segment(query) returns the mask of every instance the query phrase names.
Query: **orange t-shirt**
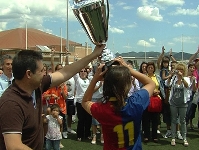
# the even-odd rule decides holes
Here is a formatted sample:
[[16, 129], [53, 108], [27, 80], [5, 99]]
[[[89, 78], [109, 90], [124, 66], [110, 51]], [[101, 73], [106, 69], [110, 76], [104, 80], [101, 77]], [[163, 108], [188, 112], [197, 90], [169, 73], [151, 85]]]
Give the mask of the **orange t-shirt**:
[[[61, 92], [61, 88], [59, 85], [58, 87], [54, 87], [49, 89], [45, 92], [42, 94], [43, 105], [44, 104], [50, 105], [56, 103], [60, 106], [61, 113], [62, 112], [64, 114], [66, 114], [67, 111], [66, 102]], [[54, 97], [49, 97], [51, 98], [47, 100], [43, 97], [46, 95], [50, 95], [48, 94], [54, 94], [59, 98], [55, 99]], [[63, 87], [64, 85], [63, 89], [64, 88], [63, 90], [66, 95], [67, 95], [68, 91], [67, 93], [67, 87], [64, 83]]]

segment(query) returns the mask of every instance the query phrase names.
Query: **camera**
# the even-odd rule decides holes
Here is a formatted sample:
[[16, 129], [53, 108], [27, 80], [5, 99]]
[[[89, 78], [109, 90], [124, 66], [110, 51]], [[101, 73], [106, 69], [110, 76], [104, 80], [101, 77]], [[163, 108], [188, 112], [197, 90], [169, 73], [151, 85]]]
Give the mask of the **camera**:
[[176, 70], [173, 72], [177, 74], [177, 73], [180, 71]]

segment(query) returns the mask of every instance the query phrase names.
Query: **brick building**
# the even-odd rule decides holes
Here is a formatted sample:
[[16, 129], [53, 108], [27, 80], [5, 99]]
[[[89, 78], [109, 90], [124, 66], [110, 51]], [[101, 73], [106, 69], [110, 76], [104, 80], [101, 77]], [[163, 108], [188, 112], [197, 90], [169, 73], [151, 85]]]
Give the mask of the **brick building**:
[[67, 40], [58, 36], [41, 31], [36, 29], [30, 28], [19, 28], [15, 28], [17, 29], [13, 29], [0, 32], [0, 56], [7, 54], [14, 56], [19, 50], [23, 50], [30, 49], [42, 52], [44, 57], [44, 62], [47, 64], [51, 63], [50, 62], [50, 57], [51, 47], [55, 47], [56, 51], [55, 56], [55, 63], [59, 63], [62, 61], [66, 51], [66, 49], [72, 54], [69, 57], [69, 61], [70, 63], [74, 62], [75, 59], [80, 59], [84, 57], [92, 52], [92, 48], [89, 46], [85, 44], [85, 45], [72, 41], [69, 40], [69, 47], [70, 48], [66, 48]]

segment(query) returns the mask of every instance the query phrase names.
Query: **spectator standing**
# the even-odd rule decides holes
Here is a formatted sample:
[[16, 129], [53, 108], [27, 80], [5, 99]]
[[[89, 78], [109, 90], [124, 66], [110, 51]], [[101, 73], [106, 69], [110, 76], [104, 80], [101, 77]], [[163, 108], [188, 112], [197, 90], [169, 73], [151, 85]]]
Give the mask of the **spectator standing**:
[[[139, 69], [139, 72], [146, 75], [147, 73], [146, 69], [147, 63], [148, 62], [142, 62]], [[139, 82], [139, 87], [142, 88], [142, 86], [143, 86], [141, 82]]]
[[1, 150], [12, 149], [28, 149], [41, 150], [43, 147], [43, 121], [41, 116], [42, 112], [42, 107], [41, 94], [51, 87], [57, 86], [69, 79], [82, 69], [85, 66], [94, 59], [100, 55], [105, 45], [100, 46], [96, 46], [93, 52], [79, 61], [67, 66], [60, 70], [51, 74], [51, 75], [44, 76], [44, 68], [42, 60], [43, 56], [39, 52], [31, 50], [24, 50], [17, 53], [13, 60], [12, 66], [13, 74], [15, 80], [9, 88], [5, 91], [0, 99], [0, 134], [0, 146]]
[[[149, 112], [148, 109], [146, 109], [143, 114], [142, 125], [143, 125], [144, 137], [144, 142], [148, 142], [150, 137], [150, 123], [152, 123], [152, 139], [154, 142], [158, 142], [157, 132], [158, 126], [159, 121], [160, 123], [160, 112]], [[156, 85], [152, 96], [156, 96], [160, 98], [161, 100], [165, 98], [164, 87], [163, 83], [160, 76], [156, 74], [155, 73], [156, 70], [155, 65], [153, 62], [148, 62], [147, 65], [146, 69], [147, 71], [147, 76], [152, 79], [155, 82], [155, 86]]]
[[[92, 98], [92, 102], [102, 102], [103, 95], [102, 94], [103, 88], [102, 90], [103, 85], [103, 81], [100, 81], [96, 83], [96, 84]], [[100, 123], [93, 117], [92, 118], [92, 135], [93, 133], [91, 144], [96, 144], [97, 139], [96, 141], [97, 135], [96, 136], [97, 131], [97, 126], [100, 126], [101, 127]], [[100, 140], [103, 145], [104, 142], [102, 128], [101, 129], [101, 133]]]
[[78, 120], [77, 127], [77, 139], [78, 141], [82, 141], [83, 138], [91, 139], [91, 133], [90, 131], [92, 119], [91, 115], [84, 110], [81, 104], [82, 100], [86, 90], [88, 87], [90, 83], [89, 79], [88, 78], [87, 79], [88, 75], [86, 68], [83, 68], [79, 73], [74, 76], [75, 81], [76, 85], [76, 90], [75, 97], [76, 101], [77, 115]]
[[14, 79], [12, 72], [12, 61], [13, 61], [11, 56], [9, 55], [3, 55], [1, 59], [1, 64], [3, 73], [2, 74], [0, 77], [0, 97], [1, 97], [4, 91], [12, 84], [12, 80]]
[[[193, 73], [196, 78], [197, 83], [196, 86], [199, 87], [199, 58], [197, 58], [197, 56], [199, 53], [199, 45], [198, 48], [195, 54], [192, 55], [189, 60], [189, 64], [193, 62], [195, 63], [195, 69]], [[198, 105], [198, 117], [199, 115], [199, 98], [197, 103]], [[198, 118], [198, 122], [197, 125], [199, 129], [199, 116]]]
[[3, 71], [1, 67], [0, 70], [0, 77], [3, 73]]
[[[95, 89], [94, 87], [94, 92], [92, 98], [92, 102], [102, 102], [103, 96], [103, 81], [98, 81], [96, 84]], [[92, 118], [92, 139], [91, 144], [96, 144], [97, 138], [97, 126], [100, 126], [101, 130], [101, 134], [100, 139], [102, 144], [104, 143], [103, 134], [101, 126], [99, 122], [93, 117]], [[96, 70], [98, 66], [93, 66], [93, 75], [96, 73]], [[90, 80], [92, 80], [93, 76], [90, 78]]]
[[[65, 82], [67, 86], [68, 92], [67, 101], [66, 99], [67, 105], [67, 132], [72, 134], [76, 134], [76, 131], [73, 130], [71, 126], [72, 125], [72, 121], [73, 115], [75, 116], [76, 114], [75, 101], [74, 102], [75, 96], [75, 81], [73, 77], [71, 78]], [[68, 65], [69, 65], [69, 59], [68, 61], [69, 53], [70, 52], [66, 51], [65, 64]]]
[[194, 104], [196, 103], [192, 103], [194, 95], [197, 90], [198, 89], [196, 85], [197, 83], [196, 78], [193, 74], [193, 73], [195, 69], [195, 65], [193, 64], [189, 64], [188, 66], [188, 70], [187, 77], [189, 77], [190, 81], [190, 88], [189, 92], [190, 96], [190, 100], [189, 98], [187, 104], [188, 102], [188, 105], [186, 115], [186, 125], [190, 124], [190, 129], [194, 129], [194, 126], [192, 120], [195, 116], [196, 109], [197, 105]]
[[62, 138], [60, 126], [62, 125], [62, 116], [59, 115], [60, 111], [60, 108], [58, 104], [53, 104], [52, 106], [51, 104], [50, 110], [50, 114], [44, 117], [44, 123], [47, 123], [48, 124], [48, 128], [47, 133], [45, 137], [46, 137], [46, 144], [45, 149], [48, 150], [52, 150], [50, 149], [56, 150], [60, 150], [60, 141]]
[[184, 141], [183, 142], [184, 146], [188, 146], [188, 143], [186, 137], [187, 130], [186, 127], [186, 120], [185, 120], [187, 108], [188, 106], [187, 102], [190, 97], [189, 90], [190, 83], [190, 79], [188, 77], [184, 77], [186, 76], [187, 67], [183, 64], [178, 63], [176, 66], [176, 75], [175, 75], [167, 80], [166, 83], [168, 86], [171, 85], [171, 89], [170, 94], [169, 101], [171, 113], [171, 130], [172, 136], [171, 145], [174, 146], [176, 145], [175, 139], [176, 135], [176, 127], [177, 119], [179, 119], [180, 120], [182, 136]]

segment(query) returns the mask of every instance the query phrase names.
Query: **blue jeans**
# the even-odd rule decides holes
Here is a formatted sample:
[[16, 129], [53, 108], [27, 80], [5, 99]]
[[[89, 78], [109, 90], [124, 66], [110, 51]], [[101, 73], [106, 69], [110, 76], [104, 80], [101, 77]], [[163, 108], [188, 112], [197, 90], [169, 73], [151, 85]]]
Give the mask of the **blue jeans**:
[[60, 150], [60, 140], [54, 140], [46, 139], [46, 150], [51, 150], [53, 147], [53, 150]]

